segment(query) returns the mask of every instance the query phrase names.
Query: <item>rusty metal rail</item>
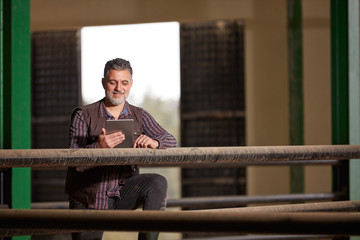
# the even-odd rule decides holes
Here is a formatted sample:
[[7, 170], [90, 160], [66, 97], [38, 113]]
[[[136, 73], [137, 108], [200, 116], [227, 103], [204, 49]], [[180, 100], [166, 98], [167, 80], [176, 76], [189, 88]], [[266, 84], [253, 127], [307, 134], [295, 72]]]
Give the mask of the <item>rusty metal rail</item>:
[[[249, 204], [270, 203], [298, 202], [321, 201], [328, 201], [344, 199], [343, 194], [337, 193], [311, 193], [307, 194], [293, 194], [271, 195], [245, 196], [224, 196], [202, 197], [188, 197], [176, 199], [168, 199], [167, 203], [167, 207], [200, 208], [224, 208], [244, 206]], [[70, 204], [66, 201], [62, 202], [35, 202], [31, 203], [31, 209], [68, 209]], [[0, 205], [0, 208], [9, 208], [6, 206]]]
[[255, 212], [224, 212], [220, 211], [194, 212], [181, 211], [177, 212], [149, 211], [93, 210], [16, 210], [13, 209], [9, 210], [0, 210], [0, 229], [5, 235], [10, 231], [32, 229], [58, 229], [72, 231], [149, 231], [172, 232], [212, 232], [243, 233], [274, 234], [318, 234], [351, 235], [360, 235], [360, 214], [356, 213], [311, 213]]
[[186, 238], [181, 240], [296, 240], [307, 239], [305, 240], [314, 239], [332, 239], [335, 237], [339, 238], [340, 237], [347, 237], [345, 236], [324, 235], [242, 235], [238, 236], [212, 237], [197, 238], [199, 237], [193, 238]]
[[189, 197], [177, 199], [169, 199], [167, 203], [167, 207], [200, 208], [225, 208], [231, 207], [244, 206], [249, 204], [270, 203], [298, 202], [313, 201], [327, 201], [344, 199], [343, 194], [337, 193], [312, 193], [310, 194], [294, 194], [272, 195], [250, 196], [223, 196], [201, 197]]
[[181, 148], [170, 148], [165, 150], [151, 149], [54, 149], [18, 149], [0, 150], [0, 167], [6, 168], [13, 167], [41, 167], [64, 166], [95, 166], [118, 165], [129, 165], [136, 164], [142, 166], [174, 166], [189, 167], [234, 166], [292, 164], [335, 164], [334, 160], [355, 159], [360, 158], [360, 145], [307, 145], [303, 146], [274, 146], [252, 147], [215, 147]]
[[[64, 232], [101, 230], [108, 231], [150, 231], [173, 232], [209, 232], [209, 228], [212, 232], [218, 232], [274, 234], [327, 234], [340, 236], [347, 235], [360, 235], [360, 214], [354, 212], [359, 211], [357, 204], [347, 207], [358, 209], [351, 212], [329, 213], [303, 213], [281, 210], [248, 212], [237, 209], [222, 210], [184, 211], [178, 212], [99, 210], [28, 210], [0, 209], [0, 236], [30, 235], [51, 232], [57, 233]], [[144, 149], [41, 149], [19, 150], [0, 150], [0, 168], [23, 167], [54, 167], [77, 166], [102, 166], [135, 164], [143, 166], [217, 167], [224, 166], [273, 165], [312, 164], [337, 164], [338, 160], [355, 159], [360, 158], [360, 145], [322, 145], [320, 146], [284, 146], [262, 147], [218, 147], [196, 148], [173, 148], [164, 150]]]
[[[246, 207], [232, 208], [216, 209], [217, 212], [249, 213], [260, 212], [269, 212], [267, 213], [278, 212], [347, 212], [360, 213], [360, 199], [355, 201], [345, 201], [323, 202], [312, 203], [292, 204], [276, 205], [268, 206]], [[206, 210], [193, 210], [187, 212], [211, 212], [215, 210], [204, 209]]]
[[98, 230], [111, 231], [150, 231], [173, 232], [215, 232], [263, 234], [310, 234], [321, 235], [326, 234], [346, 236], [353, 235], [360, 235], [360, 212], [360, 201], [344, 201], [340, 202], [313, 203], [263, 207], [255, 207], [209, 210], [177, 211], [132, 211], [110, 210], [16, 210], [12, 209], [0, 210], [0, 236], [9, 236], [30, 235]]

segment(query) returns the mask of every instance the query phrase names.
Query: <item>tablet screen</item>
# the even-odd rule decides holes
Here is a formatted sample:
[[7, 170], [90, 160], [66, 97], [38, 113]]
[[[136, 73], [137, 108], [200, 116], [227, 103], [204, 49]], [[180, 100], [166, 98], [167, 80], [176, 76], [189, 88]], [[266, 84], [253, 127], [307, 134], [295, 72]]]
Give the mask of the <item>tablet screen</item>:
[[125, 140], [121, 143], [118, 145], [114, 147], [119, 148], [132, 148], [134, 139], [133, 140], [134, 130], [134, 123], [133, 119], [120, 119], [116, 120], [106, 120], [105, 128], [106, 130], [106, 134], [115, 133], [113, 132], [122, 131], [125, 136]]

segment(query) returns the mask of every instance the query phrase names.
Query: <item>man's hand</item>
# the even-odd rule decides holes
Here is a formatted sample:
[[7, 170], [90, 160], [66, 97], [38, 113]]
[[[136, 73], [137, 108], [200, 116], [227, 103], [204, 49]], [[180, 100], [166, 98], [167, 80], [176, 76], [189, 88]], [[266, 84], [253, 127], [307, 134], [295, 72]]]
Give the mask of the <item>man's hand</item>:
[[121, 131], [113, 133], [106, 135], [106, 131], [103, 127], [102, 129], [102, 133], [99, 135], [97, 143], [99, 149], [100, 148], [113, 148], [125, 140], [125, 136]]
[[160, 143], [156, 140], [152, 139], [149, 137], [145, 135], [140, 135], [135, 141], [133, 147], [134, 148], [151, 148], [153, 149], [158, 148], [159, 144]]

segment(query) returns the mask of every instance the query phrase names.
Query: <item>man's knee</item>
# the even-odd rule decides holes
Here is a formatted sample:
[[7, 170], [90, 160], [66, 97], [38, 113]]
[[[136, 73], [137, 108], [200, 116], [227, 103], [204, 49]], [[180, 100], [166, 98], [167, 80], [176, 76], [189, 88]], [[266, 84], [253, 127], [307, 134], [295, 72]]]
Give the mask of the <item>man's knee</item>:
[[164, 176], [157, 174], [152, 174], [152, 183], [155, 189], [159, 189], [158, 190], [166, 192], [167, 190], [168, 184], [166, 178]]

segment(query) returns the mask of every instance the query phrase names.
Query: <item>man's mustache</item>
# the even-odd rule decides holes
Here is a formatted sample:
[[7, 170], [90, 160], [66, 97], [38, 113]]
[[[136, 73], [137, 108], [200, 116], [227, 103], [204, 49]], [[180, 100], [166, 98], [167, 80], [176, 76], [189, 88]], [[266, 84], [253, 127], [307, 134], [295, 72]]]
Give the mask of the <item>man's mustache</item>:
[[123, 91], [119, 91], [115, 90], [111, 92], [114, 94], [115, 93], [125, 94], [125, 92]]

